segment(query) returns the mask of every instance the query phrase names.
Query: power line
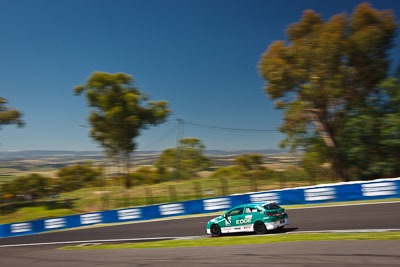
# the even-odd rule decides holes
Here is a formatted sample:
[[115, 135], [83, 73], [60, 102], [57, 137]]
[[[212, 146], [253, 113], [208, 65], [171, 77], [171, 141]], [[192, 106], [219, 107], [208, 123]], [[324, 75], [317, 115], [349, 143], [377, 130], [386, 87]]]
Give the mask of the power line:
[[190, 125], [198, 127], [213, 129], [218, 130], [232, 131], [251, 132], [279, 132], [279, 130], [273, 129], [255, 129], [237, 128], [231, 128], [225, 127], [213, 126], [196, 123], [185, 121], [184, 122], [184, 123]]
[[174, 124], [172, 128], [171, 128], [161, 136], [156, 139], [152, 142], [148, 143], [147, 145], [140, 149], [143, 151], [146, 150], [150, 147], [155, 146], [153, 145], [157, 144], [166, 138], [170, 135], [176, 130], [176, 126]]
[[181, 167], [181, 156], [182, 150], [180, 145], [179, 144], [180, 140], [183, 138], [184, 130], [184, 120], [179, 118], [177, 120], [176, 118], [177, 124], [177, 128], [176, 145], [175, 149], [176, 153], [175, 152], [176, 167], [175, 165], [176, 169], [175, 178], [179, 178], [179, 175]]

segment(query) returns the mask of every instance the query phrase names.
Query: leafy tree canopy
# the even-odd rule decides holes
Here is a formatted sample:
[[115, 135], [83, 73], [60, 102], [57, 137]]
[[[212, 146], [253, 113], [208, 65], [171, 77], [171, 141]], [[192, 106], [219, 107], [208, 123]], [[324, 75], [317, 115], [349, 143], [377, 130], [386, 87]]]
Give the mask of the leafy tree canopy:
[[70, 166], [63, 167], [58, 170], [57, 175], [59, 178], [58, 182], [59, 190], [66, 192], [73, 191], [81, 188], [86, 185], [93, 186], [101, 185], [105, 182], [101, 180], [101, 171], [93, 167], [91, 163], [87, 163], [83, 164], [77, 164]]
[[243, 171], [250, 171], [260, 169], [262, 169], [263, 159], [262, 155], [260, 154], [243, 154], [235, 158], [236, 165]]
[[212, 165], [212, 161], [203, 155], [204, 153], [205, 146], [199, 139], [195, 138], [184, 138], [179, 141], [179, 145], [177, 149], [173, 148], [169, 148], [163, 151], [159, 158], [155, 163], [155, 166], [160, 169], [164, 169], [171, 168], [176, 170], [178, 169], [184, 172], [188, 175], [195, 175], [199, 171], [206, 169]]
[[25, 126], [24, 125], [24, 121], [20, 118], [22, 117], [22, 113], [18, 110], [7, 107], [7, 101], [3, 98], [0, 97], [0, 128], [2, 124], [3, 125], [15, 124], [19, 127]]
[[5, 194], [9, 194], [13, 196], [13, 198], [17, 197], [17, 196], [26, 198], [28, 197], [33, 200], [45, 197], [45, 196], [51, 192], [51, 182], [50, 178], [36, 174], [31, 174], [26, 176], [16, 178], [16, 179], [6, 184], [2, 185], [2, 192]]
[[381, 83], [378, 87], [380, 90], [379, 94], [373, 95], [369, 98], [365, 107], [353, 110], [347, 117], [341, 141], [341, 153], [345, 155], [351, 166], [351, 170], [356, 177], [363, 179], [374, 179], [382, 177], [398, 177], [400, 173], [400, 82], [397, 78], [390, 78]]
[[365, 106], [367, 98], [372, 94], [377, 92], [377, 85], [386, 78], [389, 62], [387, 55], [388, 51], [391, 47], [396, 28], [394, 18], [390, 11], [376, 11], [369, 4], [365, 3], [356, 7], [352, 15], [339, 14], [324, 22], [321, 17], [312, 10], [305, 11], [300, 21], [289, 26], [286, 31], [288, 42], [281, 41], [273, 42], [262, 56], [259, 66], [259, 70], [262, 76], [267, 82], [265, 90], [271, 99], [275, 100], [276, 107], [285, 111], [283, 123], [279, 129], [287, 135], [281, 144], [293, 148], [302, 147], [308, 150], [317, 148], [330, 158], [333, 167], [337, 175], [345, 180], [349, 180], [349, 163], [341, 152], [343, 133], [347, 115], [353, 110]]
[[89, 122], [92, 127], [90, 133], [92, 138], [102, 145], [108, 155], [123, 155], [126, 163], [127, 174], [125, 183], [126, 187], [130, 187], [129, 171], [130, 167], [130, 155], [134, 150], [136, 146], [134, 140], [140, 133], [140, 129], [145, 129], [152, 125], [156, 125], [165, 121], [170, 112], [165, 101], [148, 101], [148, 96], [132, 85], [134, 82], [132, 76], [122, 73], [117, 73], [113, 74], [102, 72], [94, 72], [89, 78], [85, 84], [75, 87], [75, 94], [79, 95], [85, 91], [89, 106], [93, 108], [89, 116]]

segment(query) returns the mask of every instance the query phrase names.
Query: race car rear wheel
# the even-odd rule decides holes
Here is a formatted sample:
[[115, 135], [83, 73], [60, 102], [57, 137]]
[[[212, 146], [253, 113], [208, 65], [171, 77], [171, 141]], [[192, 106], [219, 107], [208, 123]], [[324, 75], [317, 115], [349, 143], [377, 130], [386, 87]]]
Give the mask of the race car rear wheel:
[[218, 225], [214, 224], [211, 227], [211, 234], [213, 237], [217, 237], [221, 235], [221, 229]]
[[257, 234], [265, 234], [267, 231], [266, 227], [264, 223], [260, 221], [256, 221], [258, 222], [255, 222], [254, 227], [254, 232]]

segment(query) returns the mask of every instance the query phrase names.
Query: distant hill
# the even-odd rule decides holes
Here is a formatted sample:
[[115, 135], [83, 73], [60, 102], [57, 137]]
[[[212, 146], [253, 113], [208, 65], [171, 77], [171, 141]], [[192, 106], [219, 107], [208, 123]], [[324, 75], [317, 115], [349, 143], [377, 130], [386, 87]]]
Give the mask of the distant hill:
[[[0, 152], [0, 184], [12, 177], [24, 176], [30, 173], [37, 173], [51, 177], [54, 177], [55, 173], [59, 168], [76, 164], [82, 164], [86, 162], [91, 162], [95, 165], [101, 165], [112, 163], [106, 159], [101, 151], [79, 151], [57, 150], [26, 150], [24, 151], [4, 151]], [[298, 156], [289, 154], [287, 151], [272, 149], [260, 149], [258, 150], [234, 150], [230, 151], [222, 150], [206, 150], [204, 154], [214, 163], [214, 167], [232, 166], [236, 157], [242, 154], [259, 154], [263, 155], [264, 163], [270, 167], [277, 169], [282, 169], [282, 166], [289, 164], [296, 164], [299, 160]], [[135, 167], [146, 166], [153, 165], [161, 152], [159, 151], [136, 151], [133, 158]]]
[[[76, 158], [97, 159], [105, 157], [101, 151], [80, 151], [58, 150], [23, 150], [21, 151], [0, 151], [0, 160], [20, 159], [37, 158], [49, 158], [53, 157], [60, 158]], [[204, 154], [216, 156], [238, 155], [247, 153], [248, 154], [259, 154], [266, 155], [286, 153], [287, 152], [283, 150], [271, 149], [262, 149], [258, 150], [234, 150], [230, 151], [226, 150], [206, 150]], [[158, 151], [136, 151], [135, 154], [136, 157], [140, 157], [152, 155], [156, 155], [162, 152]]]
[[207, 150], [206, 149], [205, 154], [212, 155], [216, 155], [214, 156], [221, 155], [232, 155], [251, 154], [259, 154], [266, 155], [277, 154], [286, 153], [288, 152], [284, 150], [270, 149], [262, 149], [258, 150], [231, 150], [233, 151], [225, 150]]
[[83, 157], [88, 158], [96, 158], [103, 157], [101, 151], [74, 151], [54, 150], [24, 150], [20, 151], [0, 151], [0, 160], [8, 159], [7, 160], [14, 158], [15, 159], [41, 158], [60, 157], [75, 157], [79, 158]]

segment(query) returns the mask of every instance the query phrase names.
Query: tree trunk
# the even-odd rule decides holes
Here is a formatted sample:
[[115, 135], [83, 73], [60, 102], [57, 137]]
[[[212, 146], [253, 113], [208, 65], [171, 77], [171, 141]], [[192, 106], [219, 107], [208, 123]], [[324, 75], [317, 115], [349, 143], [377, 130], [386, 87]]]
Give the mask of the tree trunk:
[[341, 178], [344, 182], [346, 182], [350, 181], [349, 173], [349, 169], [345, 161], [339, 156], [341, 155], [333, 155], [332, 167], [336, 176]]
[[337, 141], [336, 143], [334, 132], [329, 124], [326, 120], [321, 119], [322, 115], [321, 116], [322, 111], [317, 109], [305, 109], [308, 116], [314, 124], [318, 133], [322, 138], [326, 145], [332, 152], [332, 167], [336, 176], [341, 178], [344, 182], [350, 181], [349, 173], [349, 169], [345, 161], [341, 155], [337, 151]]
[[130, 154], [128, 151], [125, 155], [126, 170], [125, 181], [125, 188], [129, 189], [130, 188], [132, 184], [131, 185], [130, 172], [130, 167], [131, 161], [130, 163], [131, 159]]

